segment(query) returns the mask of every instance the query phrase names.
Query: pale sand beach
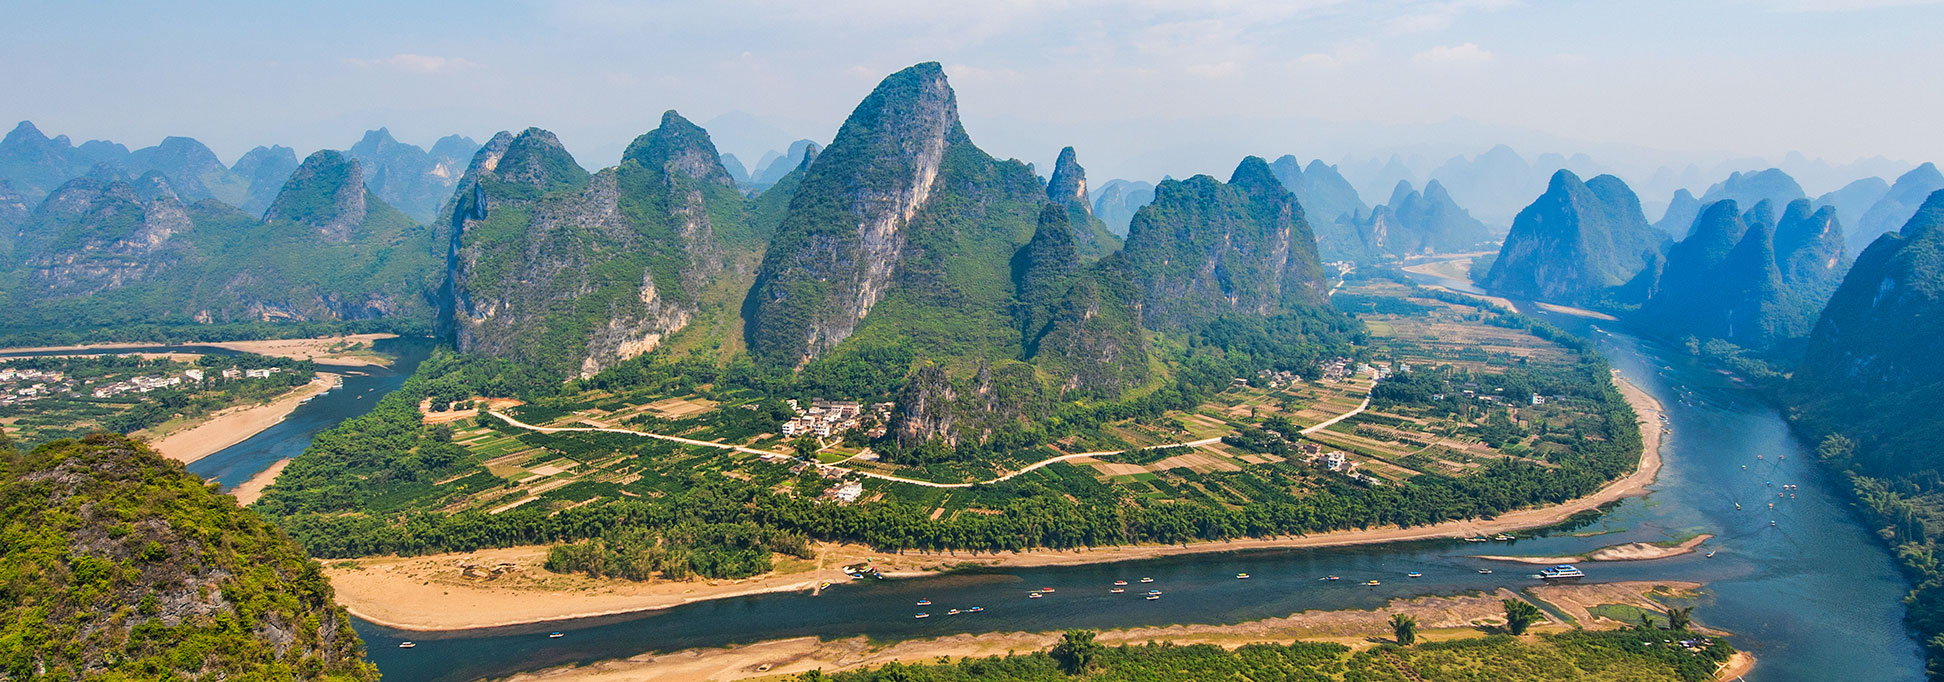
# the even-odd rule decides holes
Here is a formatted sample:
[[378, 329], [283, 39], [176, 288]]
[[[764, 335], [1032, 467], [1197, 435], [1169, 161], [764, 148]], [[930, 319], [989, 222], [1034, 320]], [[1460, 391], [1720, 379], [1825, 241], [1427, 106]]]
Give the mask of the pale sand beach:
[[[946, 658], [987, 657], [1044, 650], [1059, 642], [1062, 632], [1006, 632], [971, 634], [874, 644], [863, 637], [829, 640], [807, 637], [768, 641], [742, 646], [683, 650], [519, 674], [506, 679], [521, 682], [609, 682], [661, 680], [701, 680], [782, 679], [814, 668], [832, 672], [879, 666], [890, 662], [927, 663]], [[1306, 611], [1283, 617], [1226, 625], [1177, 625], [1100, 631], [1097, 641], [1110, 646], [1164, 641], [1179, 645], [1212, 644], [1231, 648], [1251, 643], [1336, 642], [1361, 650], [1391, 638], [1387, 619], [1396, 612], [1411, 615], [1420, 622], [1420, 640], [1431, 641], [1483, 637], [1489, 627], [1504, 624], [1502, 600], [1524, 598], [1503, 587], [1490, 593], [1396, 599], [1381, 608], [1369, 610]], [[1658, 609], [1644, 594], [1652, 589], [1692, 590], [1694, 583], [1629, 583], [1555, 586], [1550, 597], [1570, 602], [1623, 603]], [[1558, 632], [1567, 628], [1548, 619], [1535, 627], [1537, 632]], [[1603, 621], [1589, 625], [1591, 629], [1611, 629], [1621, 624]]]
[[1599, 548], [1584, 555], [1563, 557], [1512, 556], [1504, 555], [1482, 555], [1476, 558], [1542, 565], [1546, 565], [1587, 561], [1636, 561], [1661, 559], [1693, 553], [1698, 546], [1715, 536], [1709, 534], [1702, 534], [1675, 545], [1663, 545], [1645, 542], [1629, 543]]
[[[1243, 550], [1341, 546], [1428, 539], [1486, 536], [1557, 524], [1576, 514], [1631, 496], [1642, 495], [1660, 470], [1661, 405], [1636, 387], [1615, 377], [1622, 393], [1640, 417], [1644, 451], [1636, 471], [1589, 496], [1560, 505], [1513, 512], [1491, 519], [1460, 520], [1420, 527], [1353, 530], [1294, 537], [1068, 550], [1042, 550], [998, 553], [946, 552], [877, 553], [852, 545], [825, 545], [824, 567], [785, 574], [774, 573], [738, 581], [636, 583], [620, 580], [597, 580], [547, 573], [540, 566], [547, 548], [531, 546], [408, 558], [386, 557], [330, 562], [327, 570], [341, 604], [360, 618], [393, 628], [411, 630], [453, 630], [512, 625], [662, 609], [698, 601], [780, 591], [809, 590], [822, 581], [841, 582], [848, 579], [836, 567], [868, 560], [890, 575], [919, 575], [965, 565], [1036, 566], [1111, 562], [1176, 555]], [[520, 566], [525, 579], [485, 581], [458, 577], [457, 563], [464, 560], [486, 565], [505, 560]]]
[[292, 460], [288, 459], [283, 459], [274, 463], [245, 482], [233, 489], [230, 494], [237, 498], [240, 505], [247, 506], [258, 500], [262, 495], [265, 489], [271, 485], [279, 474], [285, 469]]
[[282, 421], [306, 399], [341, 385], [342, 379], [338, 375], [319, 372], [309, 384], [268, 403], [232, 407], [217, 412], [190, 426], [150, 439], [150, 444], [159, 454], [184, 463], [193, 462], [244, 440]]

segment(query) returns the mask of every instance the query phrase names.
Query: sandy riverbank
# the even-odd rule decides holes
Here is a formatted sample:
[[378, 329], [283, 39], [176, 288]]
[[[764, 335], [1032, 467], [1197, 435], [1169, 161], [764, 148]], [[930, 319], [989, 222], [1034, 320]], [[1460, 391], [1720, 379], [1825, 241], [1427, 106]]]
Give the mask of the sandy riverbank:
[[232, 407], [217, 412], [196, 424], [151, 439], [150, 444], [159, 454], [185, 463], [193, 462], [244, 440], [282, 421], [306, 399], [336, 387], [343, 382], [338, 375], [319, 372], [310, 383], [269, 403]]
[[369, 351], [373, 342], [382, 339], [396, 338], [396, 334], [382, 334], [374, 333], [312, 338], [170, 343], [152, 342], [125, 342], [56, 346], [0, 348], [0, 353], [18, 354], [87, 351], [108, 351], [165, 345], [191, 345], [216, 347], [242, 352], [300, 360], [312, 360], [323, 363], [339, 365], [389, 365], [389, 359]]
[[1599, 548], [1583, 555], [1562, 557], [1513, 556], [1501, 555], [1482, 555], [1477, 558], [1541, 565], [1546, 565], [1587, 561], [1635, 561], [1660, 559], [1692, 553], [1700, 545], [1714, 536], [1710, 534], [1701, 534], [1676, 545], [1663, 545], [1645, 542], [1628, 543]]
[[[649, 654], [583, 666], [558, 668], [513, 676], [510, 680], [561, 682], [615, 682], [645, 680], [729, 680], [788, 675], [819, 668], [827, 672], [879, 666], [892, 662], [934, 662], [941, 658], [985, 657], [1044, 650], [1059, 642], [1061, 632], [1001, 632], [972, 634], [874, 644], [862, 636], [831, 640], [807, 637], [768, 641], [742, 646], [686, 650], [664, 654]], [[1213, 644], [1232, 648], [1250, 643], [1310, 641], [1333, 641], [1361, 649], [1391, 635], [1387, 620], [1394, 613], [1407, 613], [1418, 619], [1424, 641], [1483, 636], [1478, 627], [1503, 623], [1501, 600], [1519, 596], [1503, 588], [1494, 593], [1400, 599], [1376, 610], [1307, 611], [1284, 617], [1227, 625], [1179, 625], [1102, 631], [1096, 640], [1109, 646], [1164, 641], [1180, 644]]]
[[[1561, 505], [1509, 513], [1493, 519], [1453, 521], [1430, 526], [1343, 531], [1296, 537], [1072, 550], [1044, 550], [991, 554], [966, 552], [882, 553], [851, 545], [824, 545], [823, 567], [800, 567], [798, 572], [773, 574], [739, 581], [634, 583], [553, 575], [540, 568], [547, 549], [533, 546], [411, 558], [379, 557], [331, 563], [328, 572], [340, 602], [360, 618], [389, 627], [412, 630], [451, 630], [501, 626], [663, 609], [697, 601], [779, 591], [808, 590], [821, 581], [841, 582], [847, 579], [836, 567], [868, 560], [890, 575], [920, 575], [966, 565], [1037, 566], [1111, 562], [1200, 553], [1353, 545], [1498, 534], [1557, 524], [1574, 515], [1626, 497], [1643, 494], [1660, 469], [1661, 405], [1639, 389], [1622, 380], [1620, 390], [1641, 417], [1644, 451], [1638, 470], [1590, 496]], [[465, 561], [489, 566], [505, 560], [520, 568], [521, 579], [474, 580], [461, 577], [457, 565]]]
[[289, 465], [292, 459], [282, 459], [274, 463], [245, 482], [239, 485], [230, 492], [238, 501], [240, 505], [246, 506], [252, 504], [261, 497], [265, 489], [271, 485], [279, 474]]
[[[774, 592], [814, 590], [821, 582], [847, 582], [840, 566], [862, 561], [872, 553], [859, 546], [824, 544], [819, 561], [781, 560], [775, 572], [747, 579], [638, 582], [553, 573], [542, 568], [548, 551], [545, 546], [526, 546], [414, 557], [379, 557], [326, 562], [326, 572], [336, 592], [338, 602], [358, 618], [396, 629], [423, 631], [494, 627], [664, 609], [693, 602]], [[917, 575], [949, 568], [947, 562], [921, 562], [913, 559], [879, 564], [890, 575]], [[509, 569], [488, 577], [488, 572], [501, 565]], [[468, 575], [465, 565], [478, 567]]]
[[[1059, 642], [1062, 632], [1003, 632], [971, 634], [874, 644], [862, 637], [823, 641], [813, 637], [766, 641], [742, 646], [684, 650], [520, 674], [508, 679], [520, 682], [610, 682], [660, 680], [732, 680], [754, 678], [776, 679], [816, 668], [831, 672], [878, 666], [895, 661], [911, 663], [1044, 650]], [[1501, 600], [1523, 598], [1503, 587], [1491, 593], [1399, 599], [1373, 610], [1307, 611], [1284, 617], [1226, 625], [1178, 625], [1101, 631], [1097, 640], [1109, 646], [1153, 641], [1179, 644], [1212, 644], [1231, 648], [1251, 643], [1289, 643], [1297, 641], [1331, 641], [1362, 649], [1391, 638], [1387, 618], [1396, 613], [1410, 614], [1420, 622], [1420, 640], [1433, 641], [1485, 636], [1488, 627], [1504, 624]], [[1645, 594], [1654, 590], [1689, 591], [1691, 583], [1628, 583], [1552, 586], [1551, 597], [1575, 604], [1621, 603], [1659, 609]], [[1623, 624], [1588, 620], [1588, 629], [1610, 629]], [[1537, 626], [1538, 631], [1559, 631], [1566, 628], [1549, 620]]]

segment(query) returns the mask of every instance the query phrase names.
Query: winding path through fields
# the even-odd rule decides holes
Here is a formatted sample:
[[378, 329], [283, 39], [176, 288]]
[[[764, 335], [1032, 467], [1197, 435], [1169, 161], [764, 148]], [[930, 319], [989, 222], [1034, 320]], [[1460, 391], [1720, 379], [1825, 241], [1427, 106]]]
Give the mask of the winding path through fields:
[[[834, 466], [777, 452], [729, 444], [617, 428], [595, 427], [550, 427], [528, 424], [497, 410], [493, 410], [489, 413], [516, 427], [543, 433], [576, 432], [596, 432], [617, 433], [664, 440], [683, 444], [735, 451], [767, 457], [788, 459], [822, 467], [841, 468], [846, 472], [860, 476], [933, 488], [964, 488], [1002, 482], [1057, 462], [1089, 457], [1106, 457], [1139, 451], [1177, 447], [1200, 447], [1220, 442], [1220, 437], [1165, 444], [1127, 450], [1085, 452], [1060, 455], [1041, 460], [1015, 471], [989, 480], [966, 483], [941, 483]], [[1301, 433], [1308, 434], [1325, 428], [1362, 412], [1369, 406], [1370, 399], [1367, 395], [1355, 408], [1312, 426], [1302, 429]]]

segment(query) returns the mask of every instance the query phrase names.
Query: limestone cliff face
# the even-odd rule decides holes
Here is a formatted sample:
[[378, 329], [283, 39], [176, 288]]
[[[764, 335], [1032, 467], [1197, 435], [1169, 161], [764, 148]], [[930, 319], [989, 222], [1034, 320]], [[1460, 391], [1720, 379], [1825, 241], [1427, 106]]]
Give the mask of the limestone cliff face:
[[818, 155], [805, 172], [759, 272], [746, 329], [751, 352], [762, 362], [795, 367], [825, 352], [850, 336], [886, 292], [896, 265], [904, 258], [908, 239], [906, 227], [931, 196], [949, 145], [969, 142], [961, 128], [953, 92], [938, 64], [925, 62], [889, 76], [853, 111], [829, 147]]
[[1225, 312], [1267, 316], [1281, 309], [1327, 304], [1326, 287], [1313, 236], [1293, 195], [1279, 183], [1261, 158], [1249, 157], [1242, 162], [1226, 185], [1203, 174], [1184, 181], [1165, 181], [1157, 187], [1156, 199], [1135, 215], [1125, 251], [1131, 281], [1141, 292], [1144, 326], [1154, 329], [1192, 328]]
[[80, 296], [138, 283], [176, 266], [190, 250], [187, 242], [172, 239], [193, 229], [195, 224], [180, 199], [161, 175], [152, 171], [130, 183], [109, 170], [101, 169], [70, 181], [55, 190], [32, 215], [29, 225], [21, 234], [17, 255], [30, 267], [30, 283], [37, 294], [50, 297]]
[[938, 365], [928, 363], [916, 368], [907, 379], [893, 415], [891, 429], [901, 445], [908, 447], [936, 439], [948, 445], [984, 442], [1006, 425], [1021, 423], [1044, 410], [1046, 397], [1032, 366], [1022, 362], [1009, 360], [981, 366], [968, 379], [955, 381]]
[[301, 223], [317, 231], [323, 239], [335, 242], [349, 241], [355, 228], [364, 222], [367, 212], [367, 191], [361, 166], [356, 160], [332, 150], [323, 150], [308, 156], [292, 174], [264, 214], [265, 222], [284, 220]]
[[1079, 258], [1093, 260], [1119, 249], [1122, 241], [1109, 231], [1105, 222], [1094, 216], [1084, 170], [1077, 161], [1076, 153], [1072, 147], [1064, 147], [1060, 154], [1047, 187], [1048, 200], [1066, 209], [1067, 219]]
[[1554, 175], [1546, 192], [1519, 214], [1483, 284], [1488, 290], [1517, 297], [1566, 302], [1580, 302], [1599, 295], [1634, 278], [1649, 263], [1649, 253], [1659, 249], [1666, 236], [1647, 225], [1636, 197], [1620, 179], [1605, 175], [1583, 183], [1572, 172], [1561, 170]]
[[1069, 146], [1062, 149], [1056, 161], [1054, 172], [1050, 178], [1047, 190], [1048, 198], [1056, 204], [1073, 208], [1090, 217], [1092, 213], [1084, 170], [1078, 163], [1075, 149]]
[[725, 269], [725, 232], [743, 233], [742, 201], [706, 133], [671, 110], [664, 115], [660, 127], [634, 140], [618, 166], [587, 176], [550, 133], [532, 128], [518, 136], [498, 134], [477, 153], [453, 206], [452, 319], [461, 350], [531, 363], [566, 374], [592, 375], [620, 361], [654, 350], [698, 317], [704, 293]]

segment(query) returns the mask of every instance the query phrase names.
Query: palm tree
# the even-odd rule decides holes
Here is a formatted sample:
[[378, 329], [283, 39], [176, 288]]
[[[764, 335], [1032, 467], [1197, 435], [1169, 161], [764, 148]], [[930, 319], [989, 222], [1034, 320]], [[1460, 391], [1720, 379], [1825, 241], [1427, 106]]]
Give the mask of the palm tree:
[[1506, 599], [1501, 601], [1506, 613], [1508, 631], [1515, 635], [1522, 635], [1534, 623], [1542, 619], [1542, 614], [1537, 607], [1525, 601], [1516, 599]]
[[1691, 615], [1694, 607], [1681, 607], [1671, 608], [1668, 613], [1669, 629], [1673, 630], [1682, 631], [1688, 630], [1692, 623]]
[[1396, 642], [1403, 646], [1411, 646], [1415, 643], [1417, 631], [1417, 622], [1413, 616], [1402, 614], [1394, 614], [1388, 623], [1392, 627]]
[[1091, 630], [1069, 630], [1064, 635], [1062, 641], [1049, 651], [1050, 656], [1060, 663], [1067, 673], [1077, 675], [1085, 672], [1097, 664], [1099, 655], [1105, 647], [1095, 641], [1096, 632]]

